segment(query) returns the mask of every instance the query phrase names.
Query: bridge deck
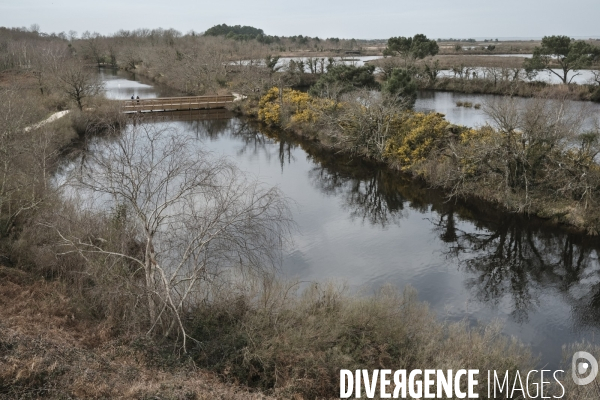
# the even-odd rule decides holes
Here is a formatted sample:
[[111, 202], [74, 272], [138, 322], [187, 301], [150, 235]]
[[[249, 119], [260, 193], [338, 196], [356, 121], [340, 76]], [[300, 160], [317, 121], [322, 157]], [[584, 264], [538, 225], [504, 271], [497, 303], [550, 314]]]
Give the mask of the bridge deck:
[[123, 101], [122, 108], [123, 112], [140, 112], [163, 111], [191, 110], [224, 108], [228, 104], [234, 101], [234, 95], [226, 95], [222, 96], [197, 96], [175, 97], [162, 98], [142, 99], [129, 100]]
[[164, 121], [191, 121], [214, 120], [219, 120], [230, 119], [236, 115], [234, 113], [224, 108], [214, 108], [216, 109], [200, 110], [184, 110], [160, 112], [145, 112], [139, 113], [135, 112], [127, 113], [127, 116], [135, 121], [141, 120]]

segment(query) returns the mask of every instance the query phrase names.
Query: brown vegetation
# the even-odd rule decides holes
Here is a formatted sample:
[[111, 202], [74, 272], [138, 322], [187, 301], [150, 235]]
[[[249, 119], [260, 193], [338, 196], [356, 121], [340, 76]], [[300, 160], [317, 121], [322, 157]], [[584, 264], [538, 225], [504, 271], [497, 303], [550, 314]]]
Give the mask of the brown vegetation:
[[16, 269], [0, 266], [0, 364], [0, 397], [8, 399], [110, 398], [122, 399], [159, 398], [184, 399], [267, 399], [264, 395], [252, 393], [237, 386], [224, 384], [214, 375], [197, 369], [192, 362], [174, 357], [168, 345], [132, 336], [117, 335], [118, 329], [111, 321], [94, 319], [76, 306], [64, 284], [57, 281], [46, 281]]
[[[558, 85], [528, 80], [528, 74], [524, 67], [524, 57], [507, 57], [467, 55], [437, 55], [406, 65], [405, 60], [398, 57], [391, 57], [375, 60], [370, 63], [382, 69], [385, 79], [394, 68], [412, 68], [420, 89], [436, 90], [465, 93], [492, 94], [526, 97], [532, 97], [536, 96], [548, 98], [593, 101], [600, 99], [600, 88], [597, 81], [586, 84], [580, 84]], [[442, 76], [441, 71], [445, 71], [452, 76]], [[597, 64], [591, 68], [598, 68]]]
[[482, 67], [505, 68], [522, 68], [524, 57], [512, 56], [501, 57], [492, 55], [476, 55], [464, 54], [448, 55], [440, 54], [434, 57], [429, 57], [423, 60], [424, 63], [430, 62], [434, 60], [438, 60], [442, 69], [450, 69], [454, 66], [463, 64], [462, 65], [470, 67]]
[[[327, 398], [337, 396], [339, 368], [464, 368], [525, 370], [534, 362], [525, 347], [501, 335], [497, 325], [477, 328], [437, 321], [410, 289], [402, 293], [387, 287], [374, 297], [353, 296], [331, 285], [310, 285], [301, 291], [295, 283], [277, 282], [266, 268], [275, 262], [289, 222], [286, 202], [276, 189], [267, 189], [248, 179], [227, 162], [192, 153], [187, 142], [137, 124], [136, 129], [121, 135], [122, 120], [113, 106], [96, 98], [93, 79], [89, 96], [68, 91], [68, 80], [58, 78], [63, 68], [74, 67], [78, 76], [86, 73], [80, 63], [107, 64], [139, 72], [185, 92], [197, 94], [235, 89], [249, 97], [239, 108], [255, 113], [265, 121], [319, 140], [327, 146], [378, 161], [419, 176], [459, 197], [476, 195], [512, 211], [537, 213], [595, 233], [599, 232], [598, 192], [600, 173], [594, 159], [599, 149], [597, 132], [577, 137], [576, 124], [543, 99], [520, 114], [511, 102], [488, 105], [488, 113], [498, 120], [496, 126], [475, 130], [450, 125], [441, 115], [411, 113], [400, 97], [366, 91], [341, 94], [333, 99], [316, 99], [288, 88], [303, 80], [304, 65], [279, 71], [270, 53], [295, 50], [310, 51], [317, 39], [289, 38], [275, 44], [182, 34], [172, 30], [141, 30], [105, 37], [95, 34], [46, 38], [32, 32], [10, 31], [0, 44], [12, 50], [2, 54], [0, 67], [32, 85], [25, 89], [4, 78], [0, 93], [1, 229], [2, 258], [15, 268], [0, 267], [0, 395], [24, 398], [120, 398], [264, 398], [239, 387], [223, 385], [198, 366], [218, 372], [220, 379], [257, 388], [281, 398]], [[49, 180], [77, 136], [112, 132], [112, 147], [102, 154], [82, 153], [76, 188], [86, 190], [106, 201], [101, 207], [89, 208], [59, 192]], [[71, 116], [23, 134], [25, 128], [70, 104], [79, 108]], [[427, 61], [429, 79], [437, 66]], [[94, 176], [86, 168], [103, 172]], [[357, 41], [346, 43], [351, 50]]]

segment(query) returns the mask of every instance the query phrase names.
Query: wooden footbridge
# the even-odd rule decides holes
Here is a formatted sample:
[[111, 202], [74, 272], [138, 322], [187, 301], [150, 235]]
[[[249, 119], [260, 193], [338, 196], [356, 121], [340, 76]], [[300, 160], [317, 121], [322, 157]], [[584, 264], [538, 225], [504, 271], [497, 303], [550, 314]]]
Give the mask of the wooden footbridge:
[[183, 110], [160, 112], [127, 113], [127, 116], [131, 118], [134, 124], [141, 119], [145, 121], [151, 120], [154, 121], [193, 121], [216, 120], [225, 120], [233, 118], [235, 114], [227, 109], [223, 108], [214, 108], [216, 109], [200, 110]]
[[151, 112], [191, 110], [199, 110], [220, 109], [224, 108], [235, 100], [235, 96], [231, 95], [225, 95], [221, 96], [197, 96], [175, 97], [127, 100], [122, 103], [123, 113], [144, 112]]

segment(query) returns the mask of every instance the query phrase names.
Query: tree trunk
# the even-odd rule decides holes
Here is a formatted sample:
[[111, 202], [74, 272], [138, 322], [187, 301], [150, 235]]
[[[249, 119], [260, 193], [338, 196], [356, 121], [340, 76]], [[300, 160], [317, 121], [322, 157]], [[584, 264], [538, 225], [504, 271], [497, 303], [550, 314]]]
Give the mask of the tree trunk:
[[145, 254], [145, 264], [146, 286], [146, 292], [148, 304], [148, 310], [151, 323], [154, 324], [156, 323], [156, 307], [153, 296], [153, 292], [155, 288], [154, 265], [154, 252], [151, 240], [151, 238], [147, 238], [147, 244]]

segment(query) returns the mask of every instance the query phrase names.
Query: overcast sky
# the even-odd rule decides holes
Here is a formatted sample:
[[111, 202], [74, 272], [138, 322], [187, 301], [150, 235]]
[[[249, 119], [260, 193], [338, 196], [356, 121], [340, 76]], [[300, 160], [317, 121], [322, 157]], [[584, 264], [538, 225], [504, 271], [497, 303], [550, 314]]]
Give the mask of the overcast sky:
[[214, 25], [223, 23], [255, 26], [272, 35], [301, 35], [328, 37], [386, 39], [392, 36], [411, 36], [417, 33], [423, 33], [432, 38], [454, 37], [458, 38], [535, 37], [558, 34], [574, 37], [600, 37], [600, 0], [503, 0], [499, 1], [481, 0], [379, 0], [297, 0], [293, 1], [251, 0], [103, 0], [99, 1], [79, 0], [0, 0], [0, 26], [13, 27], [29, 27], [34, 23], [39, 25], [42, 32], [57, 32], [74, 30], [80, 33], [86, 31], [110, 34], [122, 29], [153, 28], [174, 28], [184, 33], [191, 30], [201, 32]]

